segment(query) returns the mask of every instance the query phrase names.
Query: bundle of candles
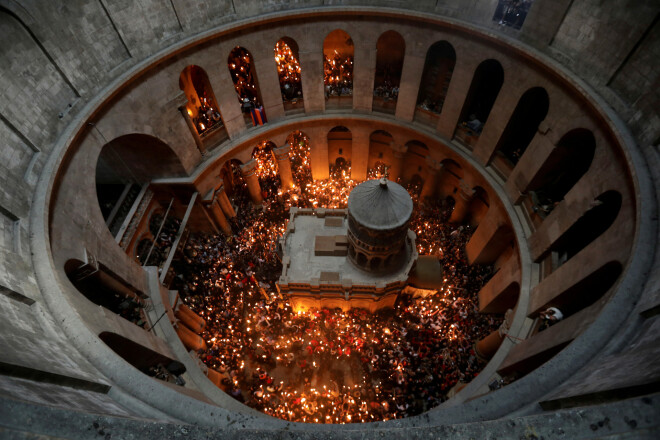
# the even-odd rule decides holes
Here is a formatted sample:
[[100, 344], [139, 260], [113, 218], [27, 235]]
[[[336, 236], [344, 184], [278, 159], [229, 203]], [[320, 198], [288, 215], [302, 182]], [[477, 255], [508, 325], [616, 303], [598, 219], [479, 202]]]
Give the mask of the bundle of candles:
[[[202, 362], [222, 375], [222, 388], [237, 399], [263, 412], [286, 420], [315, 423], [355, 423], [393, 419], [419, 414], [444, 401], [450, 389], [460, 382], [469, 383], [484, 366], [473, 350], [473, 344], [499, 326], [502, 319], [478, 313], [476, 293], [492, 274], [492, 266], [467, 265], [463, 249], [473, 230], [468, 226], [456, 227], [447, 223], [453, 206], [439, 201], [422, 204], [416, 200], [410, 228], [417, 234], [418, 251], [422, 254], [439, 256], [444, 268], [445, 284], [437, 293], [421, 298], [403, 296], [395, 309], [372, 314], [362, 310], [293, 310], [285, 298], [279, 295], [275, 285], [281, 272], [281, 263], [275, 251], [276, 241], [284, 232], [290, 206], [346, 206], [349, 188], [355, 185], [345, 169], [334, 170], [332, 178], [313, 182], [309, 170], [309, 147], [303, 133], [297, 133], [290, 138], [292, 167], [297, 184], [293, 191], [283, 193], [268, 161], [275, 162], [271, 154], [258, 154], [260, 182], [267, 196], [262, 209], [255, 209], [250, 202], [245, 182], [237, 182], [233, 196], [238, 215], [232, 222], [234, 237], [193, 235], [185, 247], [186, 258], [176, 266], [175, 285], [186, 303], [208, 322], [203, 335], [209, 349], [199, 351]], [[369, 174], [374, 177], [386, 174], [386, 167], [381, 164]]]

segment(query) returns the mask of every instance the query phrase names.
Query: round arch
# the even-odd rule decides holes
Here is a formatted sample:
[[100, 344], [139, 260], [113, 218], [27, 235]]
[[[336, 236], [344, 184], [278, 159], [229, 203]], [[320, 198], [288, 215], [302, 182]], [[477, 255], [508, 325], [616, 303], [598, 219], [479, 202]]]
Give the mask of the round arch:
[[377, 41], [376, 48], [376, 68], [375, 72], [372, 110], [392, 114], [395, 112], [404, 60], [406, 44], [402, 36], [397, 31], [389, 30], [380, 35]]
[[353, 40], [348, 33], [341, 29], [336, 29], [328, 34], [324, 40], [323, 44], [324, 66], [324, 82], [326, 101], [326, 108], [349, 108], [352, 106], [353, 84], [353, 70], [354, 48]]

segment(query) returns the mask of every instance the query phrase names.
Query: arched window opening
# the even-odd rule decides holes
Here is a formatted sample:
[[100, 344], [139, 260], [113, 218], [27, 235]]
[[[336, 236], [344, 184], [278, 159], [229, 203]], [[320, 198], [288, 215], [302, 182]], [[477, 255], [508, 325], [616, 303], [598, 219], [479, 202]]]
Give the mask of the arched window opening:
[[108, 347], [130, 364], [148, 376], [183, 386], [186, 383], [179, 376], [186, 372], [185, 366], [181, 363], [122, 336], [112, 332], [101, 332], [99, 337]]
[[481, 63], [476, 70], [468, 93], [465, 100], [457, 128], [454, 136], [469, 147], [473, 146], [480, 135], [485, 124], [486, 123], [504, 80], [504, 72], [500, 63], [492, 58]]
[[184, 115], [188, 124], [194, 130], [193, 135], [197, 134], [200, 140], [203, 144], [202, 148], [209, 148], [211, 141], [205, 141], [213, 137], [213, 145], [216, 145], [228, 138], [215, 96], [206, 73], [201, 67], [194, 65], [190, 65], [185, 68], [180, 75], [179, 82], [180, 89], [185, 93], [187, 100], [184, 111]]
[[281, 183], [275, 155], [273, 149], [277, 147], [272, 141], [264, 140], [257, 145], [253, 150], [252, 157], [257, 163], [256, 170], [262, 192], [265, 193], [265, 198], [269, 197], [273, 194], [277, 194], [281, 187]]
[[394, 160], [399, 160], [394, 157], [391, 147], [393, 140], [392, 135], [385, 131], [381, 130], [377, 130], [370, 134], [369, 153], [368, 166], [369, 172], [368, 179], [387, 177], [389, 176], [389, 172]]
[[402, 172], [402, 181], [404, 182], [411, 183], [411, 180], [414, 174], [418, 174], [422, 175], [425, 171], [427, 167], [426, 159], [429, 154], [429, 148], [423, 143], [417, 140], [413, 140], [406, 143], [407, 150], [402, 160], [404, 165]]
[[531, 200], [533, 212], [543, 219], [552, 211], [589, 169], [594, 157], [596, 145], [595, 139], [591, 131], [584, 129], [575, 129], [564, 135], [530, 184], [529, 196]]
[[357, 255], [357, 262], [359, 266], [364, 267], [367, 265], [367, 260], [366, 256], [362, 253], [358, 252]]
[[442, 169], [439, 177], [438, 190], [438, 194], [445, 196], [452, 196], [452, 199], [457, 191], [464, 173], [461, 166], [458, 163], [451, 159], [445, 159], [441, 161]]
[[551, 247], [551, 251], [556, 253], [557, 257], [555, 270], [568, 261], [600, 236], [612, 225], [617, 217], [621, 207], [622, 202], [622, 198], [619, 192], [611, 190], [604, 193], [597, 197], [592, 203], [592, 207], [573, 224]]
[[98, 158], [95, 172], [97, 197], [102, 214], [112, 235], [116, 236], [134, 203], [139, 199], [143, 185], [156, 178], [165, 177], [182, 177], [187, 175], [178, 157], [170, 147], [159, 139], [152, 136], [141, 134], [129, 134], [117, 138], [111, 141], [103, 147]]
[[489, 199], [488, 193], [482, 187], [478, 186], [473, 188], [474, 192], [475, 191], [471, 200], [469, 210], [469, 223], [473, 226], [477, 226], [485, 216], [489, 209], [490, 204]]
[[312, 181], [311, 166], [311, 153], [310, 138], [303, 132], [298, 130], [291, 133], [287, 138], [287, 142], [291, 147], [289, 154], [293, 178], [296, 183], [301, 186], [305, 183]]
[[237, 46], [230, 53], [228, 59], [228, 67], [246, 123], [249, 126], [263, 125], [266, 121], [266, 117], [263, 107], [255, 69], [253, 63], [253, 59], [249, 51], [243, 47]]
[[337, 29], [326, 36], [323, 46], [324, 62], [324, 82], [326, 102], [326, 108], [352, 108], [353, 81], [353, 66], [354, 46], [351, 37], [343, 30]]
[[240, 167], [243, 163], [237, 159], [232, 159], [225, 162], [221, 170], [220, 174], [227, 196], [231, 197], [240, 192], [242, 187], [246, 186]]
[[289, 114], [304, 112], [301, 76], [301, 68], [299, 62], [299, 51], [297, 43], [292, 39], [288, 37], [282, 37], [276, 44], [274, 49], [275, 55], [275, 61], [277, 66], [280, 88], [285, 112]]
[[536, 134], [540, 123], [545, 119], [549, 108], [549, 98], [547, 93], [543, 87], [535, 87], [525, 92], [520, 99], [510, 119], [501, 136], [496, 148], [497, 157], [493, 160], [500, 166], [495, 166], [507, 177], [524, 153]]
[[350, 130], [342, 125], [334, 128], [327, 134], [328, 151], [329, 159], [331, 164], [330, 171], [330, 176], [342, 176], [350, 177], [351, 169], [352, 139], [352, 134]]
[[545, 305], [540, 311], [547, 309], [549, 307], [555, 307], [559, 309], [565, 319], [590, 306], [605, 297], [608, 291], [614, 286], [622, 272], [622, 265], [618, 262], [612, 261], [605, 264], [563, 292], [553, 298], [551, 302]]
[[146, 316], [143, 309], [144, 305], [139, 295], [125, 283], [117, 278], [108, 270], [97, 262], [93, 264], [86, 263], [72, 258], [65, 263], [64, 270], [69, 280], [77, 290], [91, 302], [105, 308], [127, 320], [141, 327], [146, 326]]
[[371, 270], [378, 271], [381, 267], [381, 258], [377, 257], [373, 257], [370, 262], [370, 266]]
[[391, 114], [395, 113], [405, 53], [405, 42], [402, 36], [398, 32], [392, 31], [387, 31], [379, 37], [377, 44], [377, 55], [372, 110]]
[[428, 49], [417, 99], [416, 109], [414, 115], [414, 120], [434, 127], [437, 125], [438, 116], [442, 110], [456, 62], [456, 54], [452, 45], [445, 41], [441, 41], [435, 43]]
[[418, 197], [421, 192], [424, 184], [424, 180], [419, 173], [415, 173], [411, 178], [407, 186], [407, 190], [412, 194], [416, 195]]

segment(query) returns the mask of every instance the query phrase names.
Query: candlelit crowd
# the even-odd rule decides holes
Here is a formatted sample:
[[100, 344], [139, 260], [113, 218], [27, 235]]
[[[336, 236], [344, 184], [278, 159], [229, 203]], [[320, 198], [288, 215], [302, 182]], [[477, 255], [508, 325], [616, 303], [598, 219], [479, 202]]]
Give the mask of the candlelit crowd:
[[279, 80], [282, 98], [285, 102], [290, 101], [298, 100], [302, 98], [301, 68], [295, 53], [285, 41], [281, 40], [277, 42], [275, 49], [275, 59], [277, 66]]
[[257, 107], [261, 106], [258, 96], [258, 91], [255, 84], [255, 79], [252, 71], [253, 67], [252, 63], [251, 56], [247, 50], [241, 47], [236, 47], [231, 52], [228, 59], [229, 70], [240, 102], [244, 109], [252, 107]]
[[353, 80], [352, 76], [353, 70], [353, 56], [343, 54], [335, 50], [333, 56], [324, 56], [324, 80], [326, 99], [332, 96], [345, 96], [352, 95], [353, 89]]
[[[290, 155], [296, 187], [285, 194], [281, 190], [275, 162], [266, 145], [255, 152], [264, 200], [263, 207], [253, 207], [239, 172], [235, 173], [232, 198], [238, 216], [231, 220], [233, 237], [192, 235], [184, 249], [185, 258], [177, 263], [173, 289], [178, 289], [186, 304], [207, 321], [203, 335], [208, 348], [199, 352], [202, 361], [223, 376], [221, 387], [237, 399], [261, 411], [286, 420], [320, 423], [343, 423], [385, 420], [419, 414], [441, 403], [455, 384], [470, 382], [485, 364], [475, 354], [473, 344], [499, 326], [502, 318], [477, 313], [476, 293], [491, 275], [491, 266], [468, 266], [463, 249], [473, 230], [470, 226], [454, 226], [447, 222], [452, 209], [451, 202], [414, 200], [416, 209], [410, 227], [416, 234], [419, 254], [439, 256], [444, 267], [445, 285], [438, 292], [422, 298], [403, 294], [394, 309], [373, 314], [360, 309], [295, 311], [277, 291], [275, 284], [281, 272], [281, 263], [276, 253], [276, 240], [284, 232], [289, 206], [312, 207], [345, 207], [350, 190], [358, 183], [350, 179], [350, 168], [334, 169], [331, 179], [313, 182], [309, 166], [309, 147], [304, 136], [299, 133], [289, 140], [293, 148]], [[386, 170], [383, 164], [370, 172], [370, 177], [377, 177]]]

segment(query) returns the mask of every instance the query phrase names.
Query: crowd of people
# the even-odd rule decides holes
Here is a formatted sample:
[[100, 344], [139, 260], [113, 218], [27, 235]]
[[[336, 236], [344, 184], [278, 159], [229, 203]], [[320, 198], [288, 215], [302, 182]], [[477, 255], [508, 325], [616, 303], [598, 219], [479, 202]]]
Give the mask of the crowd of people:
[[[395, 308], [372, 314], [360, 309], [295, 311], [275, 288], [282, 266], [276, 251], [277, 238], [284, 232], [290, 206], [345, 208], [350, 189], [357, 184], [350, 179], [350, 169], [334, 169], [331, 178], [324, 181], [312, 181], [309, 166], [309, 149], [304, 134], [290, 140], [292, 169], [296, 185], [292, 192], [282, 193], [274, 164], [261, 163], [258, 169], [264, 200], [262, 208], [251, 204], [245, 182], [237, 182], [231, 195], [238, 216], [230, 221], [234, 234], [230, 237], [218, 235], [190, 235], [184, 250], [185, 257], [176, 263], [173, 289], [177, 289], [187, 305], [207, 321], [203, 335], [209, 348], [198, 353], [204, 364], [222, 374], [222, 388], [235, 398], [258, 410], [286, 420], [317, 423], [352, 423], [394, 419], [422, 413], [445, 400], [449, 391], [457, 384], [470, 382], [485, 364], [476, 356], [473, 344], [499, 326], [502, 318], [478, 313], [476, 293], [491, 275], [491, 266], [467, 265], [463, 248], [474, 230], [469, 226], [458, 226], [447, 223], [453, 206], [449, 201], [420, 201], [414, 198], [415, 208], [410, 228], [416, 233], [419, 254], [439, 256], [444, 269], [445, 285], [434, 294], [424, 297], [401, 296]], [[272, 155], [265, 153], [255, 157], [258, 162], [273, 161]], [[370, 177], [377, 177], [386, 167], [370, 170]]]
[[193, 123], [197, 129], [200, 135], [206, 132], [213, 127], [217, 125], [221, 125], [222, 121], [220, 112], [210, 104], [209, 100], [205, 97], [201, 97], [199, 106], [197, 109], [197, 116], [193, 119]]
[[250, 106], [257, 107], [261, 106], [258, 96], [258, 92], [252, 69], [253, 69], [251, 56], [247, 50], [241, 47], [237, 47], [230, 52], [228, 61], [229, 71], [237, 93], [239, 101], [244, 110], [246, 107], [249, 111]]
[[421, 109], [432, 112], [438, 114], [441, 112], [442, 107], [444, 103], [444, 97], [437, 99], [432, 99], [427, 97], [420, 103], [418, 105]]
[[275, 51], [275, 60], [277, 65], [279, 81], [283, 100], [286, 102], [302, 99], [301, 70], [300, 65], [291, 47], [285, 41], [281, 40], [276, 44]]
[[324, 80], [326, 99], [332, 96], [348, 96], [352, 95], [353, 87], [353, 55], [344, 55], [335, 50], [332, 57], [324, 56]]
[[374, 96], [377, 97], [382, 98], [386, 101], [391, 100], [395, 100], [398, 98], [399, 88], [398, 86], [386, 81], [381, 85], [374, 88]]

